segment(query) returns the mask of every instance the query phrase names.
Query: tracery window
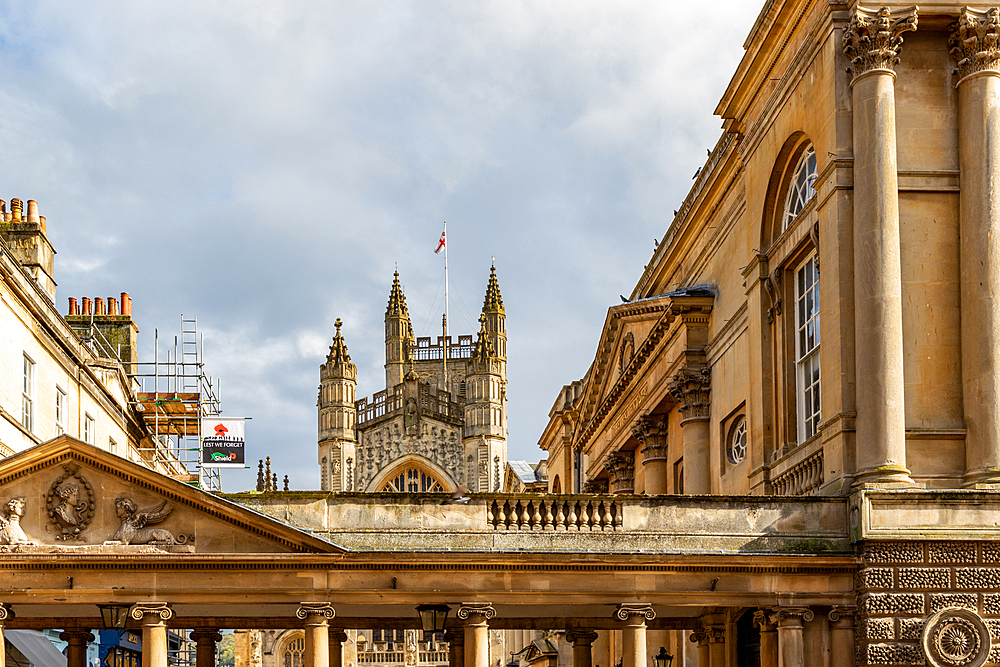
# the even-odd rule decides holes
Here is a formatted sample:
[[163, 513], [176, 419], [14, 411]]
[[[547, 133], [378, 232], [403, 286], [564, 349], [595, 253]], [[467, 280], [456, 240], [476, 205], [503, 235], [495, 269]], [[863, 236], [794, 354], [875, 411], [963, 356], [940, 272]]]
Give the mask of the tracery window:
[[800, 443], [812, 437], [817, 432], [821, 417], [820, 376], [820, 314], [818, 281], [819, 275], [814, 254], [795, 271], [795, 320], [796, 334], [795, 339], [798, 429], [798, 438]]
[[383, 492], [445, 492], [443, 484], [431, 475], [418, 468], [410, 468], [400, 472], [396, 477], [389, 479], [383, 489]]
[[798, 161], [789, 185], [786, 197], [784, 210], [783, 229], [788, 227], [804, 208], [811, 198], [815, 195], [814, 184], [818, 176], [816, 155], [813, 146], [808, 146]]
[[304, 667], [304, 654], [305, 648], [304, 637], [298, 637], [287, 642], [284, 649], [282, 660], [283, 667]]

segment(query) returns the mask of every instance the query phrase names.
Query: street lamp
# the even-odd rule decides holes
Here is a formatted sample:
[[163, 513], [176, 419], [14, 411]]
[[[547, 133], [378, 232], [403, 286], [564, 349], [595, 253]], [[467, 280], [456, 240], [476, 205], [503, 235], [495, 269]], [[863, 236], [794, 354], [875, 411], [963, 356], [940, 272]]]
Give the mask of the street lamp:
[[673, 659], [672, 655], [667, 654], [665, 648], [661, 646], [659, 650], [651, 659], [654, 667], [670, 667]]
[[98, 604], [103, 623], [105, 629], [121, 629], [125, 627], [128, 617], [128, 611], [131, 605], [111, 604], [102, 605]]
[[421, 626], [424, 632], [443, 632], [445, 628], [446, 620], [450, 608], [446, 605], [440, 604], [436, 605], [422, 604], [416, 608], [421, 620]]

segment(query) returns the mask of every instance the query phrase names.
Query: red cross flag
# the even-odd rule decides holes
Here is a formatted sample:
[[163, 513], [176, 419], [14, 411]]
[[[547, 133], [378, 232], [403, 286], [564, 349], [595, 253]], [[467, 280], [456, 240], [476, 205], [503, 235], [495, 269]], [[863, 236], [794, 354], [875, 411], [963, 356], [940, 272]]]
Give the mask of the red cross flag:
[[437, 246], [435, 250], [435, 254], [439, 254], [445, 249], [446, 245], [446, 232], [442, 230], [442, 233], [439, 239]]

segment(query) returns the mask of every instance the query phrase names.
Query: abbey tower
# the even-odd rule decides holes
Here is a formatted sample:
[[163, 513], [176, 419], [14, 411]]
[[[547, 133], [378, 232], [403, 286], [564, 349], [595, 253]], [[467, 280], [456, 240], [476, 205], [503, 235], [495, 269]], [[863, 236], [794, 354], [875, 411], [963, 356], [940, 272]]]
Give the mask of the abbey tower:
[[505, 313], [495, 269], [491, 268], [477, 336], [460, 335], [454, 344], [444, 321], [442, 333], [434, 342], [430, 337], [415, 338], [398, 272], [394, 274], [385, 316], [386, 388], [369, 397], [356, 400], [357, 369], [350, 359], [339, 319], [326, 362], [321, 366], [318, 405], [318, 455], [322, 490], [335, 491], [386, 492], [451, 492], [461, 485], [478, 492], [499, 491], [507, 458]]

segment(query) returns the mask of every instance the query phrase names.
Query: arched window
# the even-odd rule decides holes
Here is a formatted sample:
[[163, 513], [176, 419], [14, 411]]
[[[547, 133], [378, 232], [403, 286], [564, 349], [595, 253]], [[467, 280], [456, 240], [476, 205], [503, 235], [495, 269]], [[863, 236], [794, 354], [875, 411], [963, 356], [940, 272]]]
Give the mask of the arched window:
[[431, 492], [445, 492], [444, 485], [433, 476], [418, 468], [408, 468], [386, 482], [383, 492], [416, 492], [420, 493]]
[[730, 463], [737, 464], [741, 462], [746, 458], [747, 448], [747, 426], [745, 416], [740, 416], [734, 423], [730, 431], [727, 451], [727, 455]]
[[813, 186], [817, 178], [817, 162], [815, 152], [811, 144], [803, 152], [794, 170], [789, 184], [784, 207], [783, 229], [788, 227], [795, 219], [815, 194]]
[[285, 643], [282, 655], [282, 667], [304, 667], [304, 653], [305, 649], [304, 640], [304, 636], [299, 636], [291, 639]]

